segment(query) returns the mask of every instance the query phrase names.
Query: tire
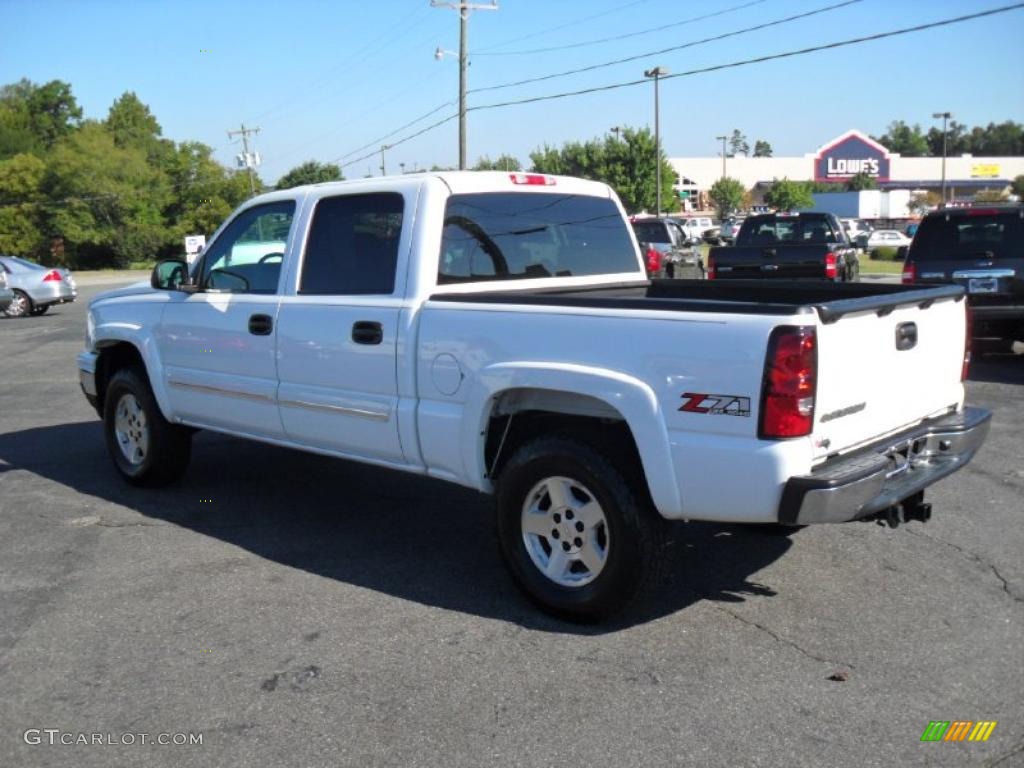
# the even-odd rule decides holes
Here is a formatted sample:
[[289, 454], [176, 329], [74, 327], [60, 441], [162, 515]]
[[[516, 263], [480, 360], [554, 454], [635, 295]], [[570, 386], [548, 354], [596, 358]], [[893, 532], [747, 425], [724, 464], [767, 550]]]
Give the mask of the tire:
[[33, 312], [33, 304], [30, 298], [27, 294], [20, 290], [14, 289], [14, 296], [10, 304], [4, 312], [9, 317], [27, 317]]
[[104, 430], [108, 450], [115, 466], [123, 478], [132, 485], [155, 487], [166, 485], [180, 478], [188, 467], [191, 451], [191, 430], [166, 421], [159, 409], [144, 371], [136, 366], [119, 369], [111, 378], [107, 386], [104, 402]]
[[[519, 447], [502, 470], [497, 486], [498, 529], [503, 558], [519, 588], [544, 611], [572, 621], [597, 621], [621, 611], [642, 589], [656, 582], [665, 568], [666, 523], [652, 507], [640, 472], [632, 484], [621, 470], [628, 462], [614, 461], [593, 448], [568, 437], [544, 437]], [[544, 568], [550, 568], [552, 576], [546, 575]]]
[[44, 305], [42, 306], [35, 307], [30, 311], [31, 316], [40, 316], [46, 314], [51, 305]]

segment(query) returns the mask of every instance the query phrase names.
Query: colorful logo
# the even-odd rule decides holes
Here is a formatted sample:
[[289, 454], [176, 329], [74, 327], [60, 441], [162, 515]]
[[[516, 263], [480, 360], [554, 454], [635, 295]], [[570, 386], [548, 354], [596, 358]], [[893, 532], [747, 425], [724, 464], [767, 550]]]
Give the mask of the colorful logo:
[[981, 742], [987, 742], [998, 721], [930, 721], [923, 733], [920, 740], [929, 742], [940, 741], [960, 742], [964, 741]]

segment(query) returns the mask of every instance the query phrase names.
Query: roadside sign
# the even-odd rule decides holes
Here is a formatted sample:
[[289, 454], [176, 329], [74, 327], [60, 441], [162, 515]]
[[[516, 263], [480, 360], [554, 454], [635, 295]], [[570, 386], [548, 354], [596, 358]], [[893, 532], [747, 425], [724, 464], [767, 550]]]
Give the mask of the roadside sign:
[[206, 242], [205, 235], [189, 235], [184, 238], [185, 244], [185, 249], [188, 263], [192, 264], [200, 252], [205, 248]]

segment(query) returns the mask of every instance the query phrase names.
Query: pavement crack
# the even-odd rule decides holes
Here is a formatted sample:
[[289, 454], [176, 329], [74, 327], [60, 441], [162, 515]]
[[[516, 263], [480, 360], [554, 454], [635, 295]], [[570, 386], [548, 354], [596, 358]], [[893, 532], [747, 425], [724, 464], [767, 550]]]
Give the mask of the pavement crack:
[[979, 555], [956, 544], [907, 527], [907, 532], [914, 536], [932, 541], [950, 548], [956, 551], [966, 560], [980, 565], [991, 572], [1000, 582], [1002, 590], [1015, 602], [1024, 603], [1024, 598], [1011, 590], [1009, 582], [1000, 572], [996, 566]]
[[145, 521], [114, 521], [102, 520], [93, 524], [99, 527], [116, 528], [143, 527], [164, 527], [165, 524]]
[[789, 646], [811, 660], [829, 664], [842, 666], [852, 670], [856, 667], [849, 663], [821, 656], [810, 651], [793, 641], [779, 634], [767, 626], [741, 615], [722, 606], [712, 603], [712, 607], [747, 625], [762, 631], [781, 644]]
[[1005, 763], [1011, 759], [1024, 753], [1024, 738], [1016, 743], [1008, 752], [996, 756], [985, 763], [986, 768], [993, 768]]

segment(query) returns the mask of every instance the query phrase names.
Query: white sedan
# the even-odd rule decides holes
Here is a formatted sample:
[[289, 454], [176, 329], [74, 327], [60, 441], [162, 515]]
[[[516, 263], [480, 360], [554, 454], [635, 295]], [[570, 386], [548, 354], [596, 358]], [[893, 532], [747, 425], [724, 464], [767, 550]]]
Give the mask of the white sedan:
[[877, 230], [870, 233], [866, 245], [867, 250], [883, 247], [888, 247], [897, 248], [910, 245], [913, 240], [897, 230]]

